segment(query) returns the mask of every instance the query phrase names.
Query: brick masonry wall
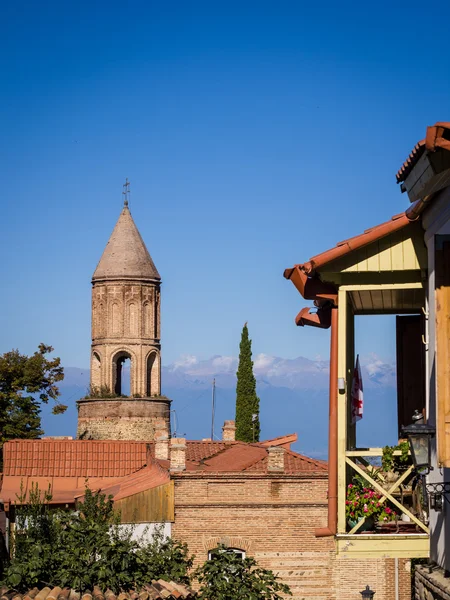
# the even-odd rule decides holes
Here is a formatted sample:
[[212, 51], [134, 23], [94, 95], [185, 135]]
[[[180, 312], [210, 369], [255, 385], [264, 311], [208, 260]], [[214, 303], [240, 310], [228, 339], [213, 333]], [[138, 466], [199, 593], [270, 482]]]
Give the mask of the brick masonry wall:
[[[273, 570], [290, 586], [295, 600], [360, 600], [360, 592], [368, 583], [376, 592], [375, 600], [395, 600], [394, 571], [394, 559], [337, 559], [334, 538], [315, 538], [315, 528], [325, 526], [327, 519], [327, 477], [321, 474], [304, 476], [244, 474], [186, 474], [175, 477], [175, 521], [172, 531], [174, 537], [187, 542], [191, 552], [196, 555], [196, 566], [207, 560], [208, 552], [220, 543], [244, 550], [256, 559], [260, 565]], [[406, 561], [399, 560], [399, 600], [410, 600], [409, 574]]]
[[78, 401], [78, 415], [77, 438], [104, 440], [136, 440], [150, 441], [154, 439], [155, 425], [160, 424], [162, 418], [166, 424], [168, 431], [170, 427], [170, 400], [136, 400], [99, 399], [97, 400], [84, 400]]

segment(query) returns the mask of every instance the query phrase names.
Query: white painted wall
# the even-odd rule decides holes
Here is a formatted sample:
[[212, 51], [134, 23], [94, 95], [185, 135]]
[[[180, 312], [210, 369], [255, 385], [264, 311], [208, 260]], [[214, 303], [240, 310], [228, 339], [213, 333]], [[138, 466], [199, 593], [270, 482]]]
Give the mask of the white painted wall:
[[166, 523], [140, 523], [132, 525], [128, 524], [123, 524], [119, 525], [120, 529], [125, 531], [126, 529], [131, 527], [133, 530], [132, 540], [141, 540], [148, 542], [152, 540], [154, 536], [156, 531], [160, 528], [162, 528], [162, 531], [165, 538], [171, 537], [171, 523], [170, 522]]

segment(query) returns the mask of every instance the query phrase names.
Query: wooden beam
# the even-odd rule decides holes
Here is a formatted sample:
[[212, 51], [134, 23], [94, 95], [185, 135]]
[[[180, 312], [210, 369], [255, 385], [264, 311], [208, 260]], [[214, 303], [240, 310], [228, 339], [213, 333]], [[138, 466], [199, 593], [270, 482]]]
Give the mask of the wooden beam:
[[346, 456], [346, 463], [350, 466], [359, 474], [365, 479], [380, 493], [385, 496], [398, 508], [420, 527], [428, 534], [430, 529], [425, 525], [414, 515], [395, 498], [391, 495], [377, 482], [372, 478], [361, 468], [349, 458]]
[[369, 534], [363, 533], [355, 536], [345, 535], [340, 535], [336, 536], [336, 548], [338, 559], [343, 561], [347, 558], [429, 558], [429, 536], [425, 534]]
[[[383, 452], [383, 448], [379, 447], [375, 447], [373, 448], [348, 450], [346, 453], [346, 456], [353, 457], [371, 457], [382, 456]], [[392, 454], [399, 456], [402, 454], [401, 450], [395, 450]]]
[[373, 284], [344, 285], [341, 285], [339, 289], [340, 290], [351, 292], [356, 291], [365, 291], [363, 290], [372, 291], [380, 290], [401, 289], [421, 289], [424, 287], [422, 282], [409, 282], [407, 283], [395, 283]]
[[[411, 465], [403, 474], [383, 495], [379, 500], [379, 503], [382, 504], [388, 497], [391, 498], [391, 494], [403, 483], [413, 470], [413, 465]], [[360, 529], [365, 522], [368, 517], [364, 517], [350, 530], [349, 534], [353, 534]]]

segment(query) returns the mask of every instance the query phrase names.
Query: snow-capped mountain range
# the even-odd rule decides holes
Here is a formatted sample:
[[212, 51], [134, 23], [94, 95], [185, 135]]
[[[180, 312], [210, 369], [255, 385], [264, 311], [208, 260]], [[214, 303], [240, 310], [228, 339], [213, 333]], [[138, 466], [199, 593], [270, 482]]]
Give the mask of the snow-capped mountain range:
[[[260, 398], [260, 416], [263, 435], [265, 439], [297, 431], [299, 438], [295, 449], [311, 456], [326, 457], [328, 414], [328, 398], [329, 376], [328, 361], [318, 357], [314, 360], [302, 357], [287, 359], [264, 354], [254, 356], [254, 371], [257, 382], [257, 391]], [[211, 394], [212, 380], [216, 379], [216, 409], [215, 436], [220, 437], [223, 420], [234, 418], [237, 357], [216, 355], [208, 359], [200, 359], [191, 355], [184, 355], [171, 364], [162, 367], [162, 391], [172, 399], [173, 427], [178, 435], [197, 440], [209, 436], [211, 429]], [[390, 444], [395, 437], [396, 407], [396, 377], [394, 361], [386, 361], [375, 355], [360, 357], [364, 386], [365, 408], [364, 418], [358, 425], [358, 445], [368, 446]], [[66, 367], [64, 380], [60, 386], [62, 402], [70, 407], [63, 416], [50, 416], [50, 407], [43, 407], [43, 425], [47, 435], [75, 435], [77, 415], [76, 400], [85, 395], [89, 385], [89, 370], [72, 367]], [[385, 426], [384, 437], [375, 439], [374, 418], [379, 423], [380, 414], [384, 415]]]

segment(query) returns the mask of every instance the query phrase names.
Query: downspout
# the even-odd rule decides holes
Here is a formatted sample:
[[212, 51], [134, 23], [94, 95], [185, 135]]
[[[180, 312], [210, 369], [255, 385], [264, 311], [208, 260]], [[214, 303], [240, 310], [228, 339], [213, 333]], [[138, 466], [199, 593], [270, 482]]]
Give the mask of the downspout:
[[431, 194], [419, 199], [414, 202], [406, 209], [405, 213], [407, 217], [410, 221], [414, 221], [418, 220], [420, 216], [425, 209], [428, 205], [430, 201], [434, 198], [435, 194]]
[[334, 536], [337, 531], [337, 424], [337, 406], [338, 402], [337, 387], [338, 340], [338, 308], [331, 308], [330, 360], [329, 403], [329, 430], [328, 453], [328, 526], [323, 528], [319, 528], [315, 530], [315, 537], [321, 537]]

